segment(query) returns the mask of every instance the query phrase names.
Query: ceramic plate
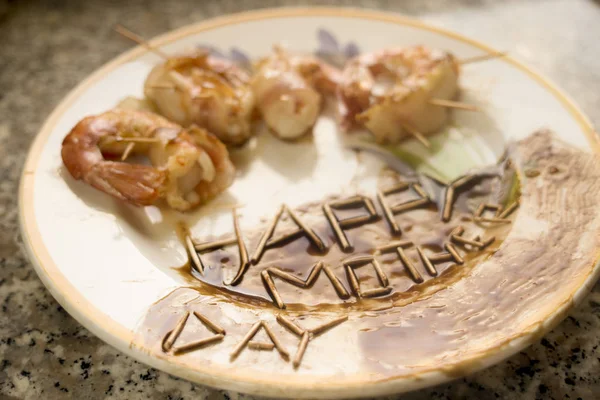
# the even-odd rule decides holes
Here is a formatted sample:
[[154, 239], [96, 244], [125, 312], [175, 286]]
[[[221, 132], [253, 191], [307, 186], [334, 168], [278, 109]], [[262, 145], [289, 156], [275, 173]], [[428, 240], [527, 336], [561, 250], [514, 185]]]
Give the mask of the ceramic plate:
[[[496, 240], [486, 251], [470, 252], [457, 245], [465, 263], [440, 255], [435, 273], [419, 260], [416, 245], [443, 254], [439, 232], [448, 235], [456, 220], [441, 227], [439, 218], [428, 236], [418, 221], [435, 211], [435, 205], [397, 215], [404, 238], [415, 243], [404, 251], [415, 271], [400, 263], [400, 251], [376, 253], [361, 241], [361, 228], [382, 245], [398, 239], [386, 234], [387, 223], [375, 191], [387, 180], [394, 181], [394, 167], [379, 154], [351, 149], [347, 136], [338, 130], [332, 104], [328, 104], [310, 136], [298, 142], [281, 142], [263, 128], [246, 147], [231, 152], [239, 173], [232, 188], [195, 212], [179, 214], [152, 207], [130, 207], [73, 179], [61, 166], [61, 140], [82, 117], [107, 111], [127, 96], [142, 97], [144, 79], [161, 58], [138, 47], [109, 62], [74, 89], [49, 117], [34, 142], [25, 166], [20, 193], [20, 215], [25, 245], [37, 273], [59, 303], [82, 324], [106, 342], [138, 360], [178, 376], [206, 385], [261, 395], [293, 397], [354, 397], [396, 393], [432, 385], [486, 367], [522, 349], [556, 324], [573, 304], [583, 297], [596, 280], [597, 217], [587, 209], [598, 200], [571, 199], [565, 191], [538, 191], [560, 178], [577, 186], [560, 166], [546, 166], [542, 156], [531, 173], [531, 161], [542, 153], [569, 156], [553, 139], [544, 133], [519, 143], [515, 162], [523, 192], [537, 197], [538, 209], [524, 199], [511, 223], [496, 227]], [[561, 139], [589, 154], [598, 150], [598, 142], [587, 119], [572, 101], [543, 77], [509, 56], [462, 67], [460, 100], [480, 106], [482, 113], [454, 111], [451, 123], [431, 139], [435, 148], [424, 155], [420, 142], [410, 140], [395, 148], [400, 155], [420, 154], [412, 165], [447, 182], [461, 177], [470, 169], [496, 163], [509, 142], [523, 139], [543, 126], [551, 129]], [[242, 64], [269, 53], [275, 41], [293, 51], [317, 54], [336, 64], [355, 54], [395, 46], [422, 44], [449, 51], [462, 59], [494, 52], [479, 42], [402, 16], [350, 9], [285, 9], [253, 12], [224, 17], [188, 26], [152, 40], [151, 44], [169, 55], [202, 46]], [[328, 261], [321, 270], [306, 234], [264, 254], [264, 263], [251, 266], [239, 286], [226, 285], [237, 273], [239, 250], [235, 243], [232, 209], [236, 208], [241, 236], [250, 256], [281, 203], [286, 205], [323, 240]], [[323, 202], [340, 202], [360, 192], [372, 204], [377, 222], [344, 229], [355, 250], [342, 253], [322, 210]], [[192, 271], [181, 235], [187, 228], [199, 244], [225, 238], [230, 247], [202, 253], [205, 275]], [[523, 242], [549, 232], [560, 234], [553, 243], [573, 244], [572, 248], [538, 253], [533, 242]], [[364, 215], [368, 201], [352, 209], [335, 211], [348, 217]], [[378, 263], [351, 264], [352, 257], [380, 255]], [[276, 234], [296, 228], [286, 212]], [[247, 347], [237, 347], [254, 327], [260, 328]], [[185, 345], [206, 338], [211, 342], [185, 353]], [[473, 201], [457, 199], [457, 207], [472, 211]], [[551, 214], [556, 209], [575, 210], [572, 216]], [[512, 259], [509, 242], [525, 256]], [[488, 239], [479, 237], [467, 229], [464, 238]], [[280, 297], [269, 291], [269, 278]], [[472, 219], [455, 211], [468, 224]], [[285, 277], [291, 267], [297, 275]]]

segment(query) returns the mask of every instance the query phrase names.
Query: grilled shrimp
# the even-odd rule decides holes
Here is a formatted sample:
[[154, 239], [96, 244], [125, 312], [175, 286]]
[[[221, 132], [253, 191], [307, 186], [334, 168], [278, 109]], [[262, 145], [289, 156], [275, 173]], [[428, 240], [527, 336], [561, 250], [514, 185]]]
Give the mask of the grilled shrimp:
[[257, 105], [267, 126], [278, 136], [283, 139], [294, 139], [306, 133], [314, 124], [320, 112], [322, 100], [322, 95], [334, 94], [337, 86], [339, 72], [334, 68], [309, 56], [292, 56], [276, 46], [274, 54], [260, 61], [256, 67], [256, 72], [252, 81], [252, 89], [256, 98]]
[[233, 182], [235, 174], [235, 169], [229, 158], [226, 146], [214, 135], [202, 128], [196, 126], [192, 126], [182, 131], [175, 139], [168, 141], [162, 141], [151, 149], [149, 155], [152, 164], [168, 171], [169, 178], [166, 184], [166, 190], [165, 197], [170, 207], [182, 211], [188, 210], [211, 199], [228, 188]]
[[430, 104], [430, 99], [439, 99], [450, 100], [458, 94], [459, 65], [451, 54], [421, 46], [407, 48], [391, 49], [359, 56], [350, 61], [344, 69], [338, 90], [339, 110], [342, 127], [349, 128], [356, 126], [363, 126], [370, 130], [379, 142], [396, 143], [408, 135], [411, 129], [424, 134], [436, 133], [447, 122], [449, 115], [448, 109]]
[[254, 107], [254, 97], [249, 86], [249, 75], [229, 61], [203, 53], [171, 58], [153, 68], [146, 80], [144, 88], [145, 96], [152, 101], [161, 115], [186, 127], [195, 124], [213, 133], [224, 143], [232, 145], [241, 145], [249, 139], [252, 133], [251, 126]]
[[[142, 111], [117, 109], [95, 116], [86, 117], [77, 124], [65, 138], [62, 145], [62, 159], [67, 169], [75, 179], [82, 180], [99, 190], [137, 206], [153, 205], [164, 199], [170, 207], [182, 211], [188, 210], [215, 196], [231, 185], [235, 171], [225, 146], [213, 135], [200, 128], [194, 127], [186, 129], [155, 114]], [[132, 153], [147, 156], [151, 165], [136, 164], [110, 160], [104, 158], [122, 155], [133, 142]]]

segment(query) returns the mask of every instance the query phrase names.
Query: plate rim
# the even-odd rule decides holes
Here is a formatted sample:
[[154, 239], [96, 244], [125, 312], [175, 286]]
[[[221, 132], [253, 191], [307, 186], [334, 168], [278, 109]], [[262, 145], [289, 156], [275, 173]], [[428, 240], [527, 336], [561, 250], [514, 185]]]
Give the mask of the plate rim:
[[[20, 181], [18, 197], [20, 230], [27, 256], [41, 280], [52, 295], [69, 314], [103, 341], [135, 359], [166, 372], [200, 384], [258, 395], [279, 396], [362, 397], [404, 392], [437, 384], [486, 368], [520, 351], [561, 322], [571, 308], [582, 300], [592, 288], [600, 273], [600, 262], [596, 261], [593, 269], [579, 288], [572, 294], [571, 299], [548, 315], [543, 324], [537, 325], [519, 337], [511, 339], [480, 356], [473, 359], [468, 368], [461, 370], [459, 374], [452, 374], [437, 370], [412, 376], [404, 376], [372, 381], [359, 380], [305, 384], [296, 381], [276, 384], [247, 375], [231, 375], [213, 367], [204, 371], [192, 371], [150, 354], [142, 348], [134, 345], [133, 341], [135, 334], [110, 318], [84, 297], [59, 270], [48, 252], [37, 226], [33, 204], [35, 173], [42, 151], [51, 132], [58, 120], [81, 94], [108, 73], [149, 51], [141, 46], [137, 46], [112, 59], [91, 73], [65, 96], [45, 120], [29, 148]], [[269, 19], [297, 17], [334, 17], [364, 19], [410, 26], [444, 35], [478, 48], [486, 52], [497, 52], [492, 47], [450, 30], [413, 18], [396, 13], [356, 8], [316, 7], [284, 7], [247, 11], [208, 19], [167, 32], [148, 41], [153, 46], [161, 46], [200, 32], [245, 22]], [[600, 138], [587, 117], [572, 99], [547, 78], [529, 66], [509, 56], [502, 59], [526, 73], [554, 95], [578, 123], [586, 136], [593, 152], [600, 153]]]

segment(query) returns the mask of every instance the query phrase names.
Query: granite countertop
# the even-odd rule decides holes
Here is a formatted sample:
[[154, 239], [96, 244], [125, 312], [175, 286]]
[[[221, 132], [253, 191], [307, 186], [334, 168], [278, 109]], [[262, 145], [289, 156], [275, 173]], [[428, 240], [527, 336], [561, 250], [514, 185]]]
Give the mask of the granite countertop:
[[[44, 120], [65, 94], [92, 71], [132, 45], [112, 33], [113, 24], [122, 23], [147, 37], [214, 16], [255, 8], [307, 4], [331, 4], [391, 10], [411, 15], [460, 32], [512, 53], [552, 78], [580, 104], [595, 126], [600, 126], [600, 23], [600, 2], [591, 0], [507, 1], [461, 0], [410, 0], [394, 2], [383, 0], [335, 1], [219, 0], [165, 2], [160, 0], [102, 1], [0, 0], [0, 65], [0, 304], [0, 398], [148, 399], [214, 399], [246, 397], [233, 393], [205, 388], [168, 375], [139, 363], [100, 341], [67, 314], [42, 285], [24, 254], [18, 229], [17, 190], [20, 173], [29, 146]], [[447, 384], [401, 396], [405, 399], [447, 399], [452, 398], [505, 399], [592, 399], [600, 396], [600, 285], [596, 285], [589, 297], [557, 328], [530, 348], [487, 370]]]

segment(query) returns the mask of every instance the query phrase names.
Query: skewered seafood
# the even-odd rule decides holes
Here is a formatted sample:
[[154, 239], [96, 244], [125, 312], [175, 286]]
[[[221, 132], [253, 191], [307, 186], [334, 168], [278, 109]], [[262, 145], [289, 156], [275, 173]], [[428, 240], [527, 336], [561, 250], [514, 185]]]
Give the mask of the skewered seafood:
[[448, 122], [449, 109], [436, 103], [439, 100], [451, 100], [458, 94], [459, 64], [451, 54], [421, 46], [407, 48], [389, 49], [356, 57], [348, 63], [343, 72], [338, 92], [341, 122], [343, 127], [363, 126], [370, 130], [379, 142], [395, 143], [415, 132], [427, 135], [435, 132]]
[[257, 105], [266, 123], [273, 132], [282, 139], [295, 139], [306, 133], [314, 124], [320, 112], [322, 103], [322, 95], [333, 94], [336, 90], [338, 78], [338, 72], [335, 68], [328, 65], [311, 57], [293, 56], [276, 46], [274, 54], [260, 61], [257, 65], [256, 72], [252, 81], [252, 88], [256, 97]]
[[161, 115], [184, 126], [195, 124], [212, 132], [223, 142], [230, 145], [241, 145], [251, 137], [251, 122], [255, 101], [249, 86], [249, 77], [244, 71], [229, 61], [204, 53], [198, 53], [190, 56], [171, 57], [154, 68], [146, 79], [144, 88], [145, 96], [153, 102]]
[[[116, 109], [96, 116], [86, 117], [77, 124], [65, 138], [62, 145], [62, 159], [67, 169], [75, 179], [80, 179], [96, 188], [117, 198], [139, 206], [152, 205], [164, 198], [172, 208], [183, 211], [190, 209], [218, 194], [231, 185], [235, 172], [226, 148], [215, 136], [197, 126], [186, 129], [159, 116], [148, 112], [120, 109]], [[122, 156], [125, 152], [147, 156], [151, 165], [136, 164], [106, 159], [111, 157]]]

